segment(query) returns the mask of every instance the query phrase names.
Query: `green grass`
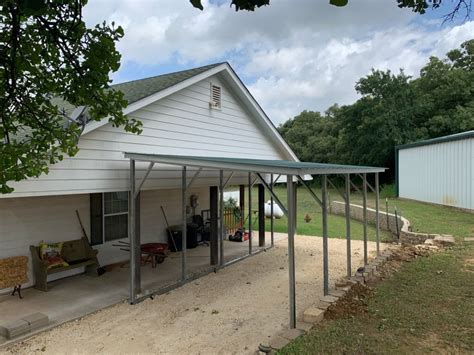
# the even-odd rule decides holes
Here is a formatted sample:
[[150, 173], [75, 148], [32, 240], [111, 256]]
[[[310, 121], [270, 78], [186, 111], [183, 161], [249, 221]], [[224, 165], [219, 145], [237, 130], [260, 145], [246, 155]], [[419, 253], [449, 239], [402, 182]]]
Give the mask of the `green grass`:
[[[393, 213], [395, 209], [410, 221], [413, 231], [432, 233], [451, 234], [459, 238], [470, 236], [474, 236], [474, 214], [450, 207], [394, 198], [388, 198], [388, 212]], [[304, 187], [299, 187], [297, 194], [297, 234], [322, 236], [321, 210]], [[335, 238], [345, 238], [345, 217], [329, 215], [329, 236]], [[363, 239], [363, 224], [353, 220], [351, 224], [351, 231], [354, 239]], [[275, 220], [275, 232], [287, 232], [287, 218]], [[286, 206], [286, 189], [282, 187], [276, 187], [275, 192]], [[351, 203], [362, 204], [362, 196], [358, 193], [352, 193], [351, 198]], [[257, 191], [255, 187], [252, 192], [252, 209], [257, 210]], [[329, 190], [330, 200], [342, 201], [336, 190]], [[368, 196], [368, 206], [375, 209], [375, 195], [371, 192]], [[374, 226], [369, 225], [368, 234], [370, 240], [375, 240], [375, 230]], [[381, 230], [381, 240], [390, 240], [391, 234]], [[386, 211], [386, 199], [380, 199], [380, 211]], [[391, 195], [393, 191], [392, 185], [383, 188], [387, 196]], [[313, 218], [310, 223], [305, 223], [304, 218], [307, 213]], [[254, 229], [258, 229], [258, 224], [254, 214]], [[270, 229], [270, 222], [266, 219], [266, 230]], [[314, 191], [320, 196], [319, 190], [315, 187]], [[266, 191], [266, 201], [271, 198]]]
[[[304, 187], [299, 187], [297, 194], [297, 234], [318, 236], [322, 236], [322, 215], [321, 210], [309, 193]], [[346, 222], [345, 217], [329, 215], [328, 220], [328, 231], [329, 237], [336, 238], [345, 238], [346, 228]], [[351, 233], [352, 239], [363, 240], [363, 223], [351, 220]], [[287, 217], [282, 218], [274, 220], [274, 228], [275, 232], [287, 233]], [[275, 192], [277, 195], [286, 206], [286, 188], [282, 187], [276, 187]], [[257, 190], [255, 187], [252, 191], [252, 208], [254, 211], [258, 210]], [[375, 242], [375, 226], [368, 225], [368, 239]], [[380, 235], [381, 241], [388, 241], [392, 240], [391, 234], [384, 231], [380, 231]], [[258, 230], [258, 220], [254, 214], [252, 230]], [[304, 218], [307, 213], [313, 219], [308, 223], [304, 222]], [[270, 231], [270, 220], [266, 219], [266, 230]], [[270, 195], [266, 192], [265, 201], [270, 200]], [[248, 192], [245, 193], [246, 200], [248, 196]]]
[[297, 339], [281, 350], [279, 354], [382, 354], [445, 353], [472, 353], [474, 346], [474, 244], [459, 246], [403, 265], [401, 270], [379, 284], [367, 303], [367, 314], [335, 320], [326, 320], [314, 328], [306, 335]]

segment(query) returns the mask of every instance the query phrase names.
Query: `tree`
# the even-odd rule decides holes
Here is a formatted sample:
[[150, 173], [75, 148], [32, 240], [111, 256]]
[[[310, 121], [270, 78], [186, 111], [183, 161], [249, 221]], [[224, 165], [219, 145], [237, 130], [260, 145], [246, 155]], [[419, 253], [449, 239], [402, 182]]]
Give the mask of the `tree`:
[[394, 146], [402, 144], [452, 134], [474, 129], [474, 39], [461, 44], [460, 48], [448, 52], [446, 58], [442, 59], [431, 57], [426, 65], [421, 69], [419, 78], [413, 79], [401, 70], [397, 75], [387, 71], [373, 70], [370, 74], [360, 79], [355, 87], [361, 98], [351, 105], [346, 105], [341, 107], [333, 106], [323, 115], [318, 112], [305, 111], [281, 125], [278, 129], [301, 160], [320, 162], [382, 166], [390, 168], [388, 176], [394, 177]]
[[[395, 0], [400, 8], [410, 8], [414, 13], [424, 14], [428, 8], [437, 9], [440, 7], [443, 0]], [[242, 10], [249, 11], [255, 11], [255, 9], [264, 6], [270, 5], [270, 0], [231, 0], [231, 6], [234, 6], [236, 11]], [[445, 20], [453, 20], [460, 11], [464, 10], [466, 19], [468, 18], [472, 8], [472, 0], [456, 0], [454, 3], [453, 8], [451, 12], [443, 16]], [[346, 6], [350, 0], [329, 0], [329, 4], [340, 7]], [[190, 0], [191, 4], [195, 7], [203, 10], [202, 0]]]
[[[48, 171], [48, 165], [63, 159], [64, 153], [73, 156], [77, 151], [77, 141], [86, 120], [99, 120], [107, 116], [115, 126], [123, 125], [128, 132], [140, 132], [140, 123], [123, 115], [122, 109], [127, 105], [121, 93], [110, 89], [109, 73], [119, 69], [120, 55], [114, 45], [123, 35], [122, 28], [104, 23], [88, 29], [82, 19], [82, 9], [86, 4], [87, 0], [4, 0], [0, 8], [0, 81], [1, 85], [0, 100], [0, 193], [7, 193], [13, 190], [7, 183], [37, 176]], [[81, 116], [62, 109], [66, 107], [88, 107]]]

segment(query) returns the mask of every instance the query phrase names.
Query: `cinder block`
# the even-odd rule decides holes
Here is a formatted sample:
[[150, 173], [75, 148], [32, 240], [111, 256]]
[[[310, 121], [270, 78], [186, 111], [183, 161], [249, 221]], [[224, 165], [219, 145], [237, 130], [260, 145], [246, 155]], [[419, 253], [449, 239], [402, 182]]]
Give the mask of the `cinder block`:
[[351, 286], [345, 286], [341, 287], [336, 287], [337, 291], [338, 290], [344, 291], [344, 293], [350, 290]]
[[339, 299], [338, 298], [337, 296], [327, 295], [322, 297], [321, 296], [320, 301], [328, 303], [330, 303], [330, 304], [335, 302]]
[[26, 321], [30, 326], [30, 331], [32, 331], [46, 326], [49, 324], [49, 320], [48, 316], [42, 313], [36, 312], [38, 313], [31, 314], [27, 316], [22, 318], [22, 320]]
[[303, 319], [304, 317], [304, 322], [309, 323], [318, 323], [323, 320], [324, 316], [324, 310], [315, 307], [311, 307], [307, 309], [304, 312]]
[[442, 245], [447, 246], [453, 245], [455, 244], [455, 240], [453, 236], [449, 235], [439, 235], [434, 238], [434, 242]]
[[340, 289], [332, 289], [334, 290], [330, 290], [329, 293], [332, 296], [337, 297], [341, 297], [345, 295], [345, 291]]
[[294, 329], [286, 329], [278, 334], [280, 336], [284, 338], [289, 340], [293, 340], [295, 339], [304, 333], [302, 330], [296, 328]]
[[270, 347], [276, 350], [278, 350], [282, 348], [287, 345], [290, 341], [291, 340], [282, 337], [278, 335], [276, 335], [272, 337], [269, 342]]
[[315, 306], [318, 308], [324, 311], [332, 304], [325, 302], [321, 302], [321, 301]]
[[309, 332], [313, 326], [313, 324], [308, 322], [300, 321], [296, 323], [296, 328], [301, 330], [305, 332]]
[[29, 323], [23, 320], [19, 319], [17, 320], [11, 321], [3, 325], [5, 337], [8, 339], [12, 339], [20, 335], [28, 333], [30, 331], [30, 327]]

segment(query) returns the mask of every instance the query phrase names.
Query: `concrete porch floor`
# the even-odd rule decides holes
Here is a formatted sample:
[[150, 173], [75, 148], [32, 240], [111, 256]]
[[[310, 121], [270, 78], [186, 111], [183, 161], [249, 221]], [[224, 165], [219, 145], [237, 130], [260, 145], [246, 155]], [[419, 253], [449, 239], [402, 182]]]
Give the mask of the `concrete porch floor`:
[[[22, 290], [23, 300], [8, 294], [0, 295], [0, 325], [33, 313], [40, 312], [48, 316], [50, 323], [49, 327], [58, 325], [68, 321], [82, 317], [86, 315], [127, 300], [129, 295], [129, 268], [127, 263], [122, 266], [118, 266], [98, 277], [90, 277], [83, 274], [69, 277], [48, 283], [50, 291], [44, 292], [31, 288]], [[153, 290], [177, 283], [181, 276], [181, 253], [173, 253], [161, 264], [157, 264], [156, 268], [152, 268], [150, 262], [141, 267], [142, 281], [142, 291]], [[188, 249], [188, 275], [210, 270], [210, 248], [202, 245], [192, 249]], [[243, 243], [225, 241], [224, 248], [225, 263], [231, 261], [248, 254], [248, 241]], [[258, 251], [258, 236], [254, 233], [253, 244], [253, 250]], [[275, 233], [275, 242], [286, 238], [285, 234]], [[270, 233], [266, 234], [266, 247], [270, 247]], [[0, 335], [0, 344], [8, 341]]]

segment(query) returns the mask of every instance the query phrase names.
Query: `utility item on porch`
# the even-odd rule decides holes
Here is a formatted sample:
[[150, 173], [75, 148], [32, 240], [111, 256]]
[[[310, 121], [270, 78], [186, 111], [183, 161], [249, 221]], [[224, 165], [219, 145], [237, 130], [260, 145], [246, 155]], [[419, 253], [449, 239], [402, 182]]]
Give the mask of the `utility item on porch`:
[[[169, 236], [168, 244], [171, 252], [182, 251], [182, 225], [176, 225], [174, 226], [170, 226], [167, 228]], [[195, 248], [198, 245], [197, 238], [198, 225], [194, 223], [187, 223], [186, 238], [187, 249]]]
[[61, 258], [69, 265], [49, 268], [49, 262], [41, 258], [41, 246], [30, 246], [30, 249], [32, 256], [33, 269], [35, 277], [35, 288], [44, 291], [48, 291], [47, 284], [47, 275], [81, 267], [85, 267], [86, 274], [90, 276], [98, 276], [98, 266], [97, 253], [99, 252], [91, 247], [86, 237], [80, 239], [63, 242], [62, 245]]
[[203, 244], [208, 245], [208, 243], [210, 239], [210, 221], [206, 221], [206, 224], [204, 221], [203, 216], [199, 215], [193, 215], [192, 218], [192, 222], [198, 226], [197, 235], [198, 233], [197, 240], [198, 244]]
[[[152, 268], [155, 268], [157, 263], [161, 265], [167, 256], [168, 256], [169, 252], [168, 244], [164, 243], [146, 243], [141, 245], [141, 250], [143, 266], [144, 265], [151, 260]], [[120, 247], [120, 250], [126, 251], [130, 252], [130, 243], [123, 241], [118, 241], [117, 243], [112, 245], [116, 247]]]
[[249, 233], [243, 230], [244, 229], [239, 229], [233, 234], [235, 235], [229, 235], [229, 238], [228, 236], [229, 241], [237, 242], [241, 242], [246, 241], [249, 239]]
[[22, 298], [21, 293], [21, 284], [28, 282], [27, 271], [28, 256], [17, 256], [3, 259], [0, 259], [0, 289], [15, 287], [11, 295], [14, 296], [17, 291], [20, 298]]
[[[282, 210], [279, 205], [275, 202], [273, 202], [273, 214], [274, 218], [278, 219], [282, 218], [284, 214]], [[264, 209], [265, 215], [267, 218], [271, 218], [271, 207], [272, 203], [271, 200], [268, 200], [266, 204]]]
[[[76, 215], [78, 219], [81, 229], [83, 233], [83, 237], [85, 237], [88, 241], [90, 240], [86, 232], [84, 227], [78, 210], [76, 210]], [[97, 268], [99, 277], [100, 276], [103, 275], [106, 271], [104, 267], [100, 266], [100, 264], [98, 264], [98, 268]], [[91, 245], [90, 241], [89, 244], [90, 245]]]

